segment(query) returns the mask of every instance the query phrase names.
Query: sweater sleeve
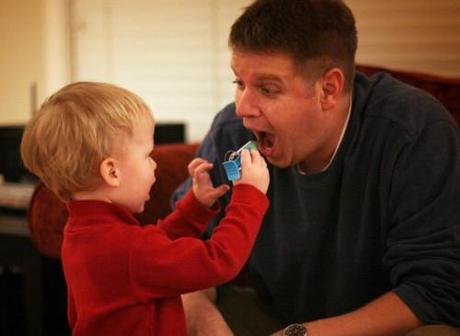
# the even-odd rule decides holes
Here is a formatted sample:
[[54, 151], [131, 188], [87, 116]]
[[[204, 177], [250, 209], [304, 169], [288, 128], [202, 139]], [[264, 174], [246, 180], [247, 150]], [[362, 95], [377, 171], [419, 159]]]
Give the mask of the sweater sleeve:
[[237, 275], [244, 265], [253, 246], [261, 225], [262, 219], [268, 207], [268, 200], [264, 194], [250, 185], [241, 184], [234, 187], [232, 198], [226, 210], [226, 215], [220, 223], [209, 240], [205, 241], [195, 238], [188, 237], [171, 240], [166, 236], [145, 232], [133, 246], [130, 267], [133, 286], [140, 297], [147, 298], [174, 296], [193, 291], [218, 285], [229, 281]]
[[68, 285], [67, 290], [67, 315], [70, 331], [73, 331], [75, 324], [77, 320], [77, 313], [75, 305], [75, 301], [71, 290]]
[[158, 221], [157, 226], [167, 234], [170, 239], [176, 239], [180, 237], [191, 236], [197, 237], [201, 235], [207, 227], [211, 219], [217, 214], [219, 207], [217, 206], [210, 209], [205, 207], [200, 203], [191, 190], [189, 190], [184, 197], [184, 198], [177, 202], [175, 210], [164, 219]]
[[458, 128], [452, 124], [442, 121], [431, 124], [410, 141], [400, 153], [394, 174], [389, 206], [391, 214], [387, 250], [383, 263], [390, 268], [390, 276], [396, 293], [423, 322], [432, 324], [443, 323], [460, 326], [460, 138]]

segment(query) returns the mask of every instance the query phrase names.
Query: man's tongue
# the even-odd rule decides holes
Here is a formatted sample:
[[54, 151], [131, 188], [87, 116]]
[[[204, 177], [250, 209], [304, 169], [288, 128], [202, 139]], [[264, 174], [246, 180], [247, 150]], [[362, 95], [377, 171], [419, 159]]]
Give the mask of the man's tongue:
[[262, 155], [267, 156], [271, 156], [272, 154], [275, 141], [275, 138], [273, 134], [265, 133], [264, 133], [260, 136], [259, 143], [259, 149]]

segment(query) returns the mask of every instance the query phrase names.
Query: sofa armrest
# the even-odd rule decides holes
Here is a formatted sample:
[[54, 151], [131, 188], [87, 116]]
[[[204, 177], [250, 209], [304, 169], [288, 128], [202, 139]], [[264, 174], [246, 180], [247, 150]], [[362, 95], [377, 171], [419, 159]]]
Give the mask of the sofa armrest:
[[[151, 223], [155, 223], [157, 219], [165, 217], [171, 211], [169, 203], [171, 195], [178, 185], [188, 176], [187, 165], [193, 158], [198, 147], [198, 144], [160, 144], [155, 147], [152, 156], [158, 165], [156, 172], [157, 180], [150, 192], [150, 198], [146, 205], [143, 213], [136, 215], [142, 224]], [[60, 258], [60, 254], [62, 242], [63, 229], [68, 216], [66, 207], [41, 181], [37, 186], [32, 196], [29, 206], [27, 215], [30, 234], [32, 241], [40, 253], [52, 258]]]
[[361, 64], [357, 66], [357, 70], [369, 75], [378, 72], [386, 72], [398, 79], [413, 86], [428, 92], [441, 102], [452, 115], [457, 123], [457, 125], [460, 125], [460, 78], [451, 78], [440, 76], [422, 73], [413, 72], [366, 65]]

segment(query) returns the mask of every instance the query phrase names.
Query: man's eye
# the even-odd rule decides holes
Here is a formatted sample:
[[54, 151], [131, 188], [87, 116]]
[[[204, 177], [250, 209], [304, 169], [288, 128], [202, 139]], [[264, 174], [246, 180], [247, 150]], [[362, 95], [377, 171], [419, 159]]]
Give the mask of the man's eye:
[[263, 87], [261, 87], [260, 90], [263, 94], [268, 95], [272, 93], [272, 92], [269, 88]]
[[277, 88], [269, 86], [263, 86], [259, 88], [259, 91], [264, 95], [273, 95], [279, 92], [279, 90]]

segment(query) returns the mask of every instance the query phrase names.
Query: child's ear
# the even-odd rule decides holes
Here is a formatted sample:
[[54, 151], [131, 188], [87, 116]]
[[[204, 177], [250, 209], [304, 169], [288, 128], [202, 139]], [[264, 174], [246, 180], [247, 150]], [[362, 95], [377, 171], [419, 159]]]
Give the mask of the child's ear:
[[120, 172], [119, 172], [117, 160], [116, 159], [110, 157], [105, 159], [101, 162], [99, 169], [100, 169], [100, 173], [102, 178], [106, 184], [112, 187], [118, 187], [120, 184]]

